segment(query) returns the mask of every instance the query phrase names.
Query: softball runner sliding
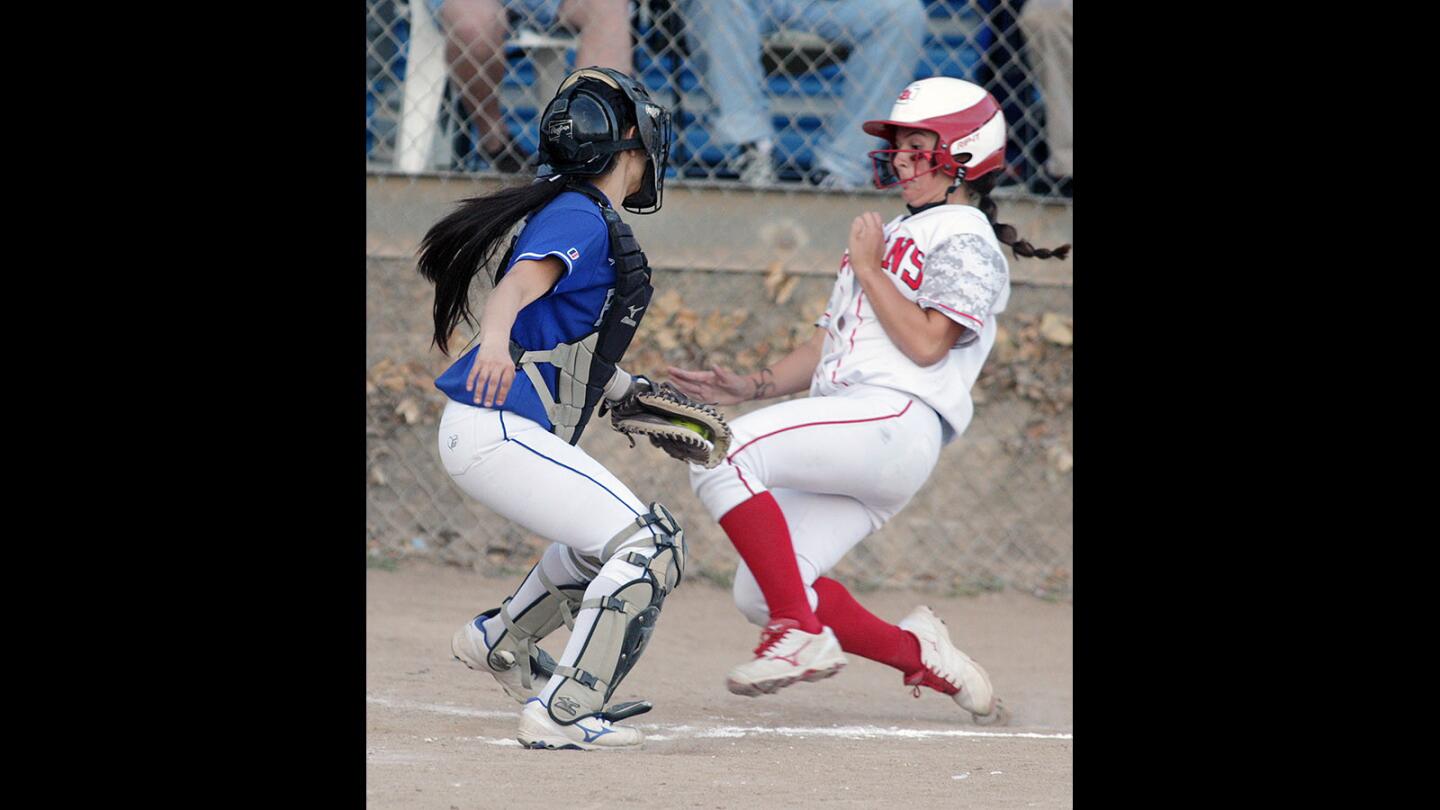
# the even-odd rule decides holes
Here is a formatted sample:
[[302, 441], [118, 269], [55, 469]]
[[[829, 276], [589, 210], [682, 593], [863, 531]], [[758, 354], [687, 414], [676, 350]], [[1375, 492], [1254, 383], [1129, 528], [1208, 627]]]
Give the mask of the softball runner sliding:
[[970, 391], [991, 348], [1009, 295], [1009, 269], [1000, 244], [1021, 256], [1064, 259], [1070, 248], [1038, 249], [1017, 238], [1013, 227], [996, 222], [996, 207], [989, 197], [1003, 166], [1006, 137], [1004, 118], [994, 98], [974, 84], [949, 77], [915, 81], [898, 96], [889, 119], [865, 122], [865, 132], [886, 139], [892, 148], [871, 152], [878, 188], [900, 187], [908, 212], [884, 224], [875, 212], [855, 219], [828, 306], [812, 338], [772, 367], [744, 376], [718, 367], [708, 371], [669, 368], [676, 387], [697, 399], [726, 405], [809, 390], [809, 397], [768, 406], [731, 422], [733, 441], [725, 462], [711, 469], [690, 465], [693, 489], [730, 538], [742, 559], [734, 584], [735, 603], [749, 620], [764, 628], [753, 659], [732, 669], [726, 681], [731, 692], [752, 696], [831, 676], [846, 664], [846, 651], [895, 667], [918, 698], [921, 685], [950, 696], [979, 723], [1002, 722], [1006, 715], [984, 670], [953, 644], [943, 623], [929, 608], [919, 607], [896, 626], [871, 615], [839, 582], [824, 576], [852, 547], [899, 512], [929, 477], [943, 446], [965, 430], [974, 412]]

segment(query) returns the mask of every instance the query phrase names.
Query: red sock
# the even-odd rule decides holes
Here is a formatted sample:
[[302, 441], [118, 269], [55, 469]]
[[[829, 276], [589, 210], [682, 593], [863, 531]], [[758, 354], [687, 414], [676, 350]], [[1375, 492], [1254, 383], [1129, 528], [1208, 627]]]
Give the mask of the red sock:
[[819, 633], [823, 626], [810, 606], [784, 514], [770, 492], [763, 492], [737, 505], [722, 517], [719, 523], [755, 578], [766, 600], [771, 619], [788, 618], [798, 622], [801, 630], [810, 633]]
[[907, 675], [923, 668], [918, 639], [911, 633], [881, 620], [858, 603], [843, 585], [832, 579], [821, 577], [812, 584], [820, 598], [815, 613], [822, 623], [834, 630], [843, 650], [891, 666]]

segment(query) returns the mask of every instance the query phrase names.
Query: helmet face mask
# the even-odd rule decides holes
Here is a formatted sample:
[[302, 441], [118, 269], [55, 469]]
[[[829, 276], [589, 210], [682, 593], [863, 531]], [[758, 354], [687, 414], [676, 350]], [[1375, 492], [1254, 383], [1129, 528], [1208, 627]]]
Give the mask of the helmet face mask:
[[[575, 71], [563, 81], [542, 115], [540, 122], [540, 161], [548, 166], [551, 173], [585, 177], [600, 176], [616, 164], [615, 154], [628, 149], [641, 149], [647, 156], [646, 170], [640, 189], [626, 197], [622, 203], [626, 210], [642, 214], [653, 213], [661, 208], [664, 182], [672, 136], [671, 116], [668, 110], [653, 101], [644, 87], [626, 75], [612, 69], [591, 67]], [[627, 117], [614, 107], [613, 96], [596, 85], [602, 85], [624, 98], [631, 114]], [[635, 137], [625, 138], [621, 120], [635, 121]]]
[[[872, 161], [874, 186], [879, 189], [886, 189], [910, 183], [919, 178], [937, 172], [942, 172], [949, 176], [957, 176], [963, 179], [964, 168], [948, 160], [948, 154], [939, 149], [907, 149], [891, 148], [871, 151], [868, 155]], [[912, 160], [928, 160], [931, 164], [930, 168], [915, 172], [910, 178], [902, 178], [894, 164], [895, 157], [902, 154], [912, 155]]]
[[[645, 214], [657, 212], [663, 203], [663, 186], [668, 164], [669, 149], [673, 138], [672, 121], [670, 113], [662, 107], [647, 102], [640, 118], [650, 117], [648, 140], [643, 127], [641, 131], [641, 141], [646, 144], [647, 160], [646, 169], [640, 189], [625, 198], [623, 204], [626, 209], [635, 213]], [[650, 110], [656, 111], [652, 116]]]

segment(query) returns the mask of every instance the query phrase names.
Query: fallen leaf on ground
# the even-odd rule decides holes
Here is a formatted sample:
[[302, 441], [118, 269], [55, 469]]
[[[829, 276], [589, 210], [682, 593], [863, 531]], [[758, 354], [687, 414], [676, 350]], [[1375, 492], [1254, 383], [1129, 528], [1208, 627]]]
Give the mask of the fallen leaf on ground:
[[418, 402], [412, 398], [405, 398], [395, 407], [395, 413], [401, 416], [407, 424], [411, 425], [415, 424], [419, 421], [421, 413], [421, 408]]
[[799, 284], [800, 278], [797, 276], [792, 276], [781, 283], [777, 292], [774, 300], [776, 304], [781, 305], [786, 304], [791, 297]]
[[784, 268], [783, 262], [777, 260], [771, 263], [768, 267], [763, 281], [767, 296], [773, 300], [776, 295], [776, 291], [787, 278]]
[[1047, 312], [1042, 316], [1039, 328], [1040, 334], [1047, 340], [1057, 345], [1064, 346], [1073, 346], [1073, 336], [1071, 319], [1052, 312]]
[[654, 298], [650, 305], [649, 313], [650, 318], [658, 318], [660, 324], [664, 324], [672, 315], [683, 307], [683, 301], [678, 291], [671, 289]]
[[1063, 474], [1073, 470], [1073, 457], [1072, 453], [1064, 448], [1057, 445], [1050, 448], [1047, 452], [1047, 458], [1057, 471]]

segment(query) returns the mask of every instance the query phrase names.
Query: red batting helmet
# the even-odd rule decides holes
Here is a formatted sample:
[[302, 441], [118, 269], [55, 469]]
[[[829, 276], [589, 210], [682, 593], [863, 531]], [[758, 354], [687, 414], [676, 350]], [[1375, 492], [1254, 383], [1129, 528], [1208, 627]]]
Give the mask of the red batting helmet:
[[896, 144], [896, 129], [902, 127], [926, 130], [937, 133], [938, 139], [934, 150], [902, 150], [894, 148], [869, 152], [875, 167], [875, 186], [887, 189], [901, 182], [893, 169], [893, 156], [900, 152], [913, 153], [934, 163], [930, 172], [938, 170], [957, 179], [972, 180], [1003, 168], [1006, 140], [1005, 120], [998, 102], [980, 86], [967, 81], [946, 77], [934, 77], [913, 82], [902, 91], [892, 107], [889, 119], [866, 121], [863, 126], [865, 133], [888, 140], [893, 148]]

